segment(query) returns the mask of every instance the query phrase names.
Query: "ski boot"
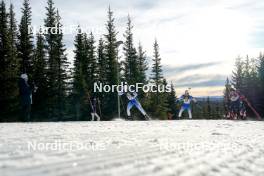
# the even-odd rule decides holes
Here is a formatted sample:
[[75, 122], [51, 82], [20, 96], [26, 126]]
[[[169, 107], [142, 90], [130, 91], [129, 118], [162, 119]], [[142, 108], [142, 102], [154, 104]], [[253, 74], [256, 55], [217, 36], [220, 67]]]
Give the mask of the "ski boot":
[[131, 116], [127, 116], [127, 120], [129, 121], [133, 121], [133, 117]]
[[144, 117], [146, 121], [147, 121], [151, 120], [149, 116], [146, 114]]

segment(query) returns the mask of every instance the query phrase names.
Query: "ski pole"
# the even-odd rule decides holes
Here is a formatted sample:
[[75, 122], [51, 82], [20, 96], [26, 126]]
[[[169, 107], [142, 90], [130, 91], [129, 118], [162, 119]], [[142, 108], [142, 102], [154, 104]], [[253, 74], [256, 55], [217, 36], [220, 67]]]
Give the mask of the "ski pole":
[[194, 104], [201, 110], [202, 110], [202, 108], [198, 103]]
[[91, 101], [89, 91], [87, 91], [87, 93], [89, 101], [92, 111], [94, 111], [94, 108]]
[[121, 96], [120, 98], [123, 109], [124, 112], [126, 112], [125, 109], [124, 104]]
[[98, 102], [99, 114], [100, 112], [100, 117], [102, 117], [101, 107], [100, 106], [100, 101], [98, 97], [98, 101], [97, 104]]

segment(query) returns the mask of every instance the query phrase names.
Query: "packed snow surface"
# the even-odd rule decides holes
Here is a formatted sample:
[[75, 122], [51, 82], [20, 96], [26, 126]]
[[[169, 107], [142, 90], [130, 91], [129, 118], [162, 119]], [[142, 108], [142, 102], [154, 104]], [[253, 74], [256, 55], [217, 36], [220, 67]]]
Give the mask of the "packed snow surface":
[[4, 123], [0, 124], [0, 175], [3, 176], [40, 176], [44, 175], [59, 176], [73, 175], [104, 176], [138, 176], [142, 175], [151, 176], [174, 176], [208, 176], [222, 175], [225, 176], [254, 175], [259, 176], [264, 175], [264, 123], [260, 121], [191, 120], [167, 121], [130, 121], [116, 120], [107, 122], [77, 122], [55, 123]]

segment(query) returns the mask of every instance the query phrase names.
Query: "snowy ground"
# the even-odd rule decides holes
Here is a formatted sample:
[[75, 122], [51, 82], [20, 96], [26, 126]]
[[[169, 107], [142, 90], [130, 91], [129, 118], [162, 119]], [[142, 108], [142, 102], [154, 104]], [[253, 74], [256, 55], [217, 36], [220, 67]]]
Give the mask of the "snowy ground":
[[225, 176], [240, 175], [264, 175], [264, 122], [250, 121], [230, 121], [220, 120], [216, 121], [196, 120], [183, 120], [179, 121], [122, 121], [100, 122], [70, 122], [64, 123], [0, 124], [0, 176], [9, 176], [22, 175], [26, 176], [51, 175], [57, 176], [62, 175], [85, 175], [92, 176], [103, 175], [132, 176], [147, 175], [152, 176], [159, 175], [163, 176], [168, 175], [179, 175], [183, 176], [192, 175], [221, 175]]

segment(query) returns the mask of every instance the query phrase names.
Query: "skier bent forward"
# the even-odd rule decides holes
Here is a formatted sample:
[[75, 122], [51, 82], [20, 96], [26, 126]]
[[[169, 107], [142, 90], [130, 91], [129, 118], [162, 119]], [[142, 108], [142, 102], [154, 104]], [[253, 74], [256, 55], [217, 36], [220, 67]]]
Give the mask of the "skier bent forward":
[[127, 113], [128, 119], [132, 120], [130, 119], [133, 119], [131, 117], [131, 113], [130, 111], [134, 105], [142, 114], [143, 114], [146, 120], [147, 120], [151, 119], [149, 117], [143, 108], [140, 103], [137, 99], [137, 93], [135, 92], [131, 93], [126, 93], [126, 95], [129, 101], [127, 107]]

